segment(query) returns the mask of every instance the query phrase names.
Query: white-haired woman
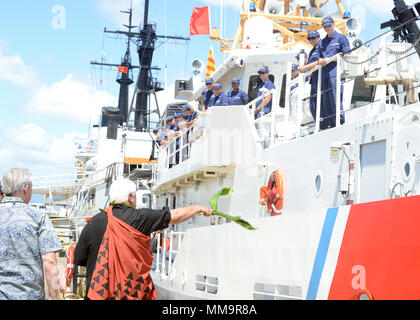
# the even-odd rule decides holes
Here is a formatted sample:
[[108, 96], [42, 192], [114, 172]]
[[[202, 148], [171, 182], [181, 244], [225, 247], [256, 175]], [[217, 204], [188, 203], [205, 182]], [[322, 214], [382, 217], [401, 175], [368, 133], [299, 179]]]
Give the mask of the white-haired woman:
[[99, 213], [92, 218], [84, 228], [75, 249], [75, 265], [86, 266], [86, 299], [155, 299], [157, 294], [150, 276], [150, 272], [153, 259], [153, 255], [150, 249], [150, 233], [166, 228], [170, 225], [181, 223], [200, 213], [210, 217], [213, 213], [210, 208], [198, 205], [170, 210], [167, 206], [161, 210], [143, 209], [136, 209], [136, 185], [128, 179], [120, 178], [113, 182], [109, 191], [111, 205], [103, 212]]
[[56, 252], [63, 249], [47, 213], [38, 211], [29, 204], [32, 194], [32, 182], [31, 173], [26, 169], [15, 168], [6, 173], [2, 179], [2, 191], [5, 197], [0, 205], [0, 250], [0, 300], [45, 300], [44, 283], [44, 274], [48, 286], [49, 300], [58, 299], [58, 287], [57, 283], [58, 275]]

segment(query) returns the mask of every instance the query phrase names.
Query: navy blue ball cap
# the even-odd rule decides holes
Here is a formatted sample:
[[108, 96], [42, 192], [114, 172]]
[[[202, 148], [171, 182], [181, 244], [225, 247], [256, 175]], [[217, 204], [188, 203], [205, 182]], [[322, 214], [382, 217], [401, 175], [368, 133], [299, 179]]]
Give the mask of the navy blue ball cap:
[[167, 122], [168, 122], [174, 119], [174, 116], [170, 115], [172, 116], [167, 116], [166, 121]]
[[218, 82], [214, 84], [214, 88], [221, 89], [222, 89], [222, 84], [219, 82]]
[[334, 24], [334, 21], [332, 17], [331, 16], [327, 16], [323, 18], [322, 22], [322, 26], [328, 26]]
[[298, 65], [296, 64], [292, 64], [292, 71], [296, 71], [298, 69]]
[[320, 35], [318, 31], [316, 30], [312, 30], [308, 33], [307, 37], [310, 38], [320, 37]]
[[192, 110], [191, 109], [191, 108], [188, 104], [184, 104], [182, 107], [182, 111]]
[[268, 66], [265, 66], [261, 68], [258, 70], [258, 73], [268, 73], [269, 71]]
[[183, 119], [184, 115], [183, 112], [180, 112], [176, 114], [177, 119], [178, 118], [182, 117]]
[[155, 133], [159, 131], [159, 129], [158, 128], [154, 128], [153, 131], [153, 133]]
[[205, 80], [205, 84], [211, 84], [215, 81], [211, 78], [208, 78]]
[[236, 78], [233, 78], [231, 81], [231, 83], [235, 83], [239, 84], [240, 83], [240, 79]]

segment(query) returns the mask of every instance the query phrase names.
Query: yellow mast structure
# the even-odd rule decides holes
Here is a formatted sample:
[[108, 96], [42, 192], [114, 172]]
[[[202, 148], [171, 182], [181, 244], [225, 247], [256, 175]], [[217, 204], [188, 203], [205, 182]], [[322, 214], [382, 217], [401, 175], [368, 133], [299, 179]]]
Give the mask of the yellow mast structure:
[[[279, 44], [278, 49], [284, 50], [298, 44], [304, 44], [309, 48], [311, 47], [307, 39], [307, 35], [309, 31], [322, 29], [322, 18], [312, 16], [306, 7], [302, 7], [297, 4], [292, 12], [292, 4], [299, 1], [289, 0], [277, 0], [273, 1], [261, 0], [252, 0], [249, 2], [254, 2], [256, 8], [256, 12], [251, 12], [249, 6], [240, 15], [241, 20], [234, 39], [221, 39], [219, 29], [211, 29], [210, 40], [220, 42], [220, 51], [228, 51], [239, 48], [243, 48], [243, 39], [245, 22], [252, 17], [261, 16], [270, 19], [273, 25], [273, 29], [279, 32], [283, 37], [283, 42]], [[273, 4], [273, 2], [284, 2], [284, 10], [283, 14], [272, 14], [264, 12], [268, 3]], [[327, 4], [331, 0], [325, 0], [321, 2], [318, 0], [310, 0], [311, 5], [318, 11]], [[345, 19], [335, 19], [336, 28], [340, 30], [343, 34], [346, 34]], [[344, 15], [345, 9], [341, 0], [335, 0], [340, 16]]]

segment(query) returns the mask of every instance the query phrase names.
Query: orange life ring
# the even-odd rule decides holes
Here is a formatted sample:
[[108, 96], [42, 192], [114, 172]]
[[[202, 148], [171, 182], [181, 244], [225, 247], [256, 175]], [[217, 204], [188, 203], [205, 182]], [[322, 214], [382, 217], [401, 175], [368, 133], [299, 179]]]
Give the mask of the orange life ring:
[[66, 270], [65, 268], [66, 285], [69, 286], [70, 286], [74, 271], [74, 251], [75, 247], [72, 245], [70, 245], [67, 249], [66, 253], [67, 257]]
[[352, 300], [360, 300], [362, 295], [366, 295], [367, 296], [369, 300], [374, 300], [373, 296], [369, 289], [365, 289], [363, 290], [359, 290], [356, 294], [355, 293], [351, 299]]
[[281, 210], [283, 206], [283, 180], [280, 172], [277, 170], [270, 175], [267, 186], [262, 186], [260, 189], [260, 205], [267, 205], [267, 211], [270, 215], [275, 216], [281, 214]]

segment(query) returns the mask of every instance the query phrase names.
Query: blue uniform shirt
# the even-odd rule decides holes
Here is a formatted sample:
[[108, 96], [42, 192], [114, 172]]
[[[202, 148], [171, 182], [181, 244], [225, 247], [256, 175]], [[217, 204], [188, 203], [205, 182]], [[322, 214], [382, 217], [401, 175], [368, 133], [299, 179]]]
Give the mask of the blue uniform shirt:
[[178, 123], [176, 121], [175, 124], [171, 126], [167, 125], [166, 128], [173, 131], [179, 131]]
[[[318, 44], [314, 53], [320, 58], [329, 58], [334, 56], [338, 53], [344, 53], [350, 51], [350, 47], [348, 39], [344, 35], [334, 31], [334, 32], [331, 38], [327, 36], [321, 40]], [[336, 67], [336, 62], [331, 62], [322, 69], [322, 80], [325, 80], [329, 78], [337, 76]]]
[[213, 94], [213, 90], [211, 90], [205, 89], [203, 93], [204, 97], [203, 101], [203, 105], [207, 108], [208, 105], [211, 97]]
[[[262, 96], [265, 92], [269, 91], [275, 88], [274, 84], [272, 83], [270, 79], [267, 79], [265, 82], [260, 84], [257, 97], [258, 97]], [[272, 106], [272, 98], [271, 101], [263, 108], [264, 114], [267, 114], [271, 112]], [[257, 105], [258, 108], [263, 102], [263, 101], [259, 101]], [[258, 115], [257, 113], [257, 119], [260, 115], [261, 111], [259, 111]]]
[[227, 95], [223, 92], [218, 96], [212, 95], [208, 104], [208, 107], [217, 106], [227, 106], [228, 104], [228, 99]]
[[162, 141], [167, 139], [167, 135], [164, 133], [162, 132], [161, 131], [157, 137], [156, 141], [160, 146], [160, 144]]
[[[319, 50], [315, 50], [317, 49], [317, 46], [315, 46], [310, 52], [308, 58], [308, 60], [306, 64], [310, 64], [319, 60], [320, 58], [319, 54]], [[311, 78], [310, 82], [311, 84], [315, 84], [317, 83], [318, 75], [318, 71], [316, 71], [311, 74]]]
[[191, 114], [186, 116], [186, 117], [183, 118], [187, 121], [185, 122], [189, 122], [197, 118], [198, 117], [198, 113], [196, 112], [195, 112]]
[[249, 101], [249, 98], [247, 94], [243, 91], [239, 89], [236, 91], [233, 90], [229, 92], [228, 97], [228, 104], [231, 105], [244, 105], [245, 100], [246, 101]]

